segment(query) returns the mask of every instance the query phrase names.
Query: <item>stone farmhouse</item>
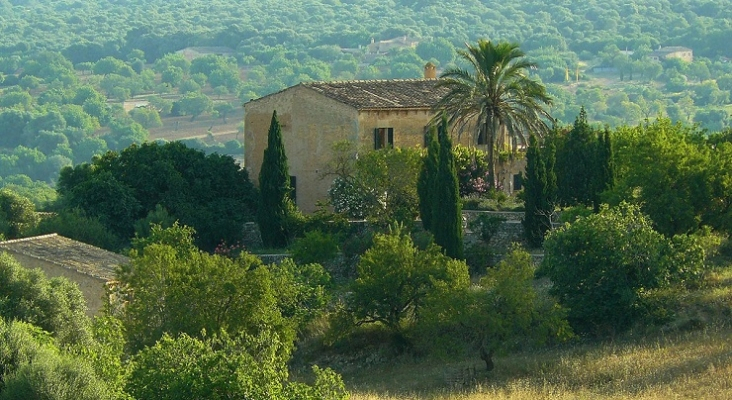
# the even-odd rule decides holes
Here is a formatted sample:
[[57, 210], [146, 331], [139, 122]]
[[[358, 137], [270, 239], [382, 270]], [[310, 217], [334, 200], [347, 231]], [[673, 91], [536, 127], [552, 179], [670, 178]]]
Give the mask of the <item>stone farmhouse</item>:
[[659, 49], [652, 52], [648, 55], [649, 58], [656, 61], [661, 61], [673, 58], [677, 58], [682, 60], [686, 62], [693, 62], [693, 53], [692, 49], [680, 46], [668, 46], [666, 47], [659, 47]]
[[55, 234], [49, 234], [40, 236], [11, 240], [0, 242], [0, 251], [10, 253], [23, 267], [31, 269], [39, 268], [50, 278], [62, 276], [77, 284], [84, 296], [88, 307], [87, 312], [89, 316], [96, 315], [106, 302], [107, 292], [106, 287], [114, 281], [114, 270], [119, 266], [129, 263], [129, 258], [85, 243], [80, 242]]
[[[245, 103], [245, 165], [253, 181], [257, 181], [267, 141], [267, 135], [273, 111], [277, 111], [291, 175], [291, 184], [298, 207], [305, 212], [314, 212], [318, 201], [326, 200], [333, 178], [322, 174], [332, 157], [332, 144], [342, 141], [351, 141], [360, 152], [392, 146], [401, 147], [423, 147], [430, 120], [436, 115], [432, 108], [445, 93], [445, 89], [436, 87], [437, 82], [435, 67], [428, 63], [425, 67], [425, 79], [387, 80], [373, 80], [301, 83], [261, 98]], [[507, 189], [513, 181], [513, 176], [523, 169], [523, 164], [512, 168], [498, 168], [499, 178]], [[473, 143], [471, 133], [452, 138], [454, 142], [486, 148], [481, 142]]]

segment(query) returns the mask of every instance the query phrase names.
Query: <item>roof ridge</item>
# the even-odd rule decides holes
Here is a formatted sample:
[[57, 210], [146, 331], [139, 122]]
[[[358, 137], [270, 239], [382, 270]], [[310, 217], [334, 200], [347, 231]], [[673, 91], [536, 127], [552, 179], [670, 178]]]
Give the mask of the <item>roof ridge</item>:
[[36, 236], [20, 238], [3, 241], [0, 241], [0, 245], [9, 244], [19, 243], [24, 242], [48, 238], [56, 236], [61, 236], [56, 233], [52, 233], [50, 234], [40, 235]]
[[300, 84], [304, 85], [319, 84], [342, 83], [350, 83], [373, 82], [403, 82], [426, 81], [435, 81], [439, 79], [425, 78], [395, 78], [393, 79], [365, 79], [343, 80], [319, 81], [315, 81], [301, 82]]

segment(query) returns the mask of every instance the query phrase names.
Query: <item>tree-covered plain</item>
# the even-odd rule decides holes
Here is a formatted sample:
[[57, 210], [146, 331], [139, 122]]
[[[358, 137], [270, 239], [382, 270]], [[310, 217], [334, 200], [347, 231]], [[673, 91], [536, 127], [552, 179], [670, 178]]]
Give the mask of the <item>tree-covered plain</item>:
[[[441, 70], [463, 66], [454, 51], [482, 39], [516, 42], [538, 68], [530, 73], [543, 82], [553, 99], [550, 115], [565, 124], [572, 123], [584, 105], [588, 120], [614, 126], [631, 125], [660, 116], [687, 123], [698, 123], [713, 132], [730, 126], [731, 54], [725, 40], [732, 35], [731, 12], [723, 0], [705, 2], [652, 0], [629, 4], [620, 0], [575, 2], [423, 1], [308, 1], [289, 4], [273, 1], [191, 1], [174, 3], [159, 1], [57, 1], [0, 1], [0, 186], [23, 190], [39, 207], [54, 201], [52, 188], [62, 167], [91, 161], [91, 157], [147, 140], [149, 131], [168, 119], [186, 115], [192, 122], [206, 115], [224, 120], [238, 104], [304, 81], [341, 79], [418, 78], [428, 60]], [[685, 46], [694, 50], [694, 62], [673, 59], [662, 62], [651, 61], [650, 53], [661, 46]], [[226, 154], [242, 153], [238, 140], [215, 146], [191, 139], [187, 144]], [[207, 47], [214, 53], [190, 61], [176, 52], [191, 46]], [[119, 102], [144, 97], [151, 107], [125, 112]]]

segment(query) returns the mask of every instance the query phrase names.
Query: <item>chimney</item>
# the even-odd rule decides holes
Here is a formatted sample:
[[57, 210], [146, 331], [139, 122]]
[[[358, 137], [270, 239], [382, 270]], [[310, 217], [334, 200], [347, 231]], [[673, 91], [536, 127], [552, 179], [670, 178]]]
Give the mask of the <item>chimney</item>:
[[436, 69], [435, 65], [430, 62], [429, 62], [425, 65], [424, 70], [424, 79], [436, 79]]

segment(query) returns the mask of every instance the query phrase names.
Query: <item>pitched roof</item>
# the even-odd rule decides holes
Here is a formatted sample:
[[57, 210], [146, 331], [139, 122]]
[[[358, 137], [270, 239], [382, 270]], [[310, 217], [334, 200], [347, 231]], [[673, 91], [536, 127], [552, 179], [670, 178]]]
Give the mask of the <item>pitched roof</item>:
[[652, 55], [664, 55], [677, 52], [685, 52], [692, 51], [692, 49], [686, 47], [680, 46], [665, 46], [667, 47], [662, 47], [650, 53]]
[[436, 88], [437, 79], [398, 79], [396, 80], [365, 80], [303, 83], [300, 85], [313, 89], [328, 97], [360, 110], [373, 109], [416, 108], [430, 108], [448, 92], [444, 87]]
[[53, 264], [88, 275], [108, 281], [114, 279], [114, 271], [117, 266], [129, 263], [129, 258], [94, 246], [55, 234], [44, 235], [0, 242], [0, 250], [23, 255]]

